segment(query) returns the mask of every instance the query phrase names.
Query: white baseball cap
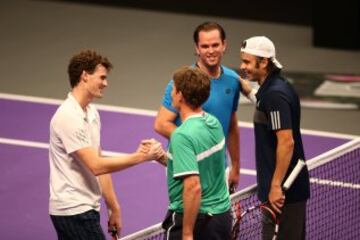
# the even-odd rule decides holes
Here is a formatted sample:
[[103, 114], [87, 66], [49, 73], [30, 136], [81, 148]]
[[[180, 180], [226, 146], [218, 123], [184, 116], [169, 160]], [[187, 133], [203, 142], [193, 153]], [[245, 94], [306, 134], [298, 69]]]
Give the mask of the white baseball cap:
[[275, 47], [272, 41], [268, 38], [264, 36], [255, 36], [243, 41], [241, 48], [241, 52], [244, 52], [255, 56], [269, 58], [274, 64], [274, 65], [280, 69], [283, 67], [280, 63], [276, 58], [275, 59], [276, 55]]

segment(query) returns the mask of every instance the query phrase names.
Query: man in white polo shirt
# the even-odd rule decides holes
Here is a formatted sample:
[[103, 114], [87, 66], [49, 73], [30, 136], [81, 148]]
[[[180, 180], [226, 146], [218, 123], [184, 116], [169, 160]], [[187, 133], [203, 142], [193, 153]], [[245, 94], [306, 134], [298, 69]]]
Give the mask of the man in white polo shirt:
[[67, 98], [57, 110], [50, 123], [50, 146], [49, 150], [50, 172], [50, 189], [49, 212], [59, 239], [96, 240], [105, 239], [100, 223], [99, 213], [101, 195], [105, 199], [109, 212], [109, 231], [113, 231], [114, 238], [121, 230], [121, 215], [120, 206], [113, 188], [110, 172], [118, 171], [148, 160], [159, 158], [163, 153], [160, 143], [153, 140], [143, 140], [136, 152], [128, 155], [105, 158], [101, 156], [100, 139], [100, 130], [101, 126], [99, 114], [95, 108], [90, 104], [94, 98], [101, 98], [103, 89], [108, 85], [107, 77], [112, 65], [106, 58], [91, 50], [85, 50], [72, 57], [68, 66], [68, 73], [72, 89]]

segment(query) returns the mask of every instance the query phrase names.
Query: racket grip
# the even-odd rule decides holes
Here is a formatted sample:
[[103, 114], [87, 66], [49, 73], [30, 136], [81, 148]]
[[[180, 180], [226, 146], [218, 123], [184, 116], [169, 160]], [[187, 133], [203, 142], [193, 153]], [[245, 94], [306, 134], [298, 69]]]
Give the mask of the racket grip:
[[298, 175], [302, 169], [306, 164], [304, 160], [300, 159], [299, 159], [296, 165], [288, 177], [283, 185], [283, 191], [287, 191], [290, 187], [295, 179]]
[[116, 239], [120, 239], [118, 233], [117, 234], [117, 229], [114, 227], [112, 227], [111, 232], [112, 237], [116, 237]]

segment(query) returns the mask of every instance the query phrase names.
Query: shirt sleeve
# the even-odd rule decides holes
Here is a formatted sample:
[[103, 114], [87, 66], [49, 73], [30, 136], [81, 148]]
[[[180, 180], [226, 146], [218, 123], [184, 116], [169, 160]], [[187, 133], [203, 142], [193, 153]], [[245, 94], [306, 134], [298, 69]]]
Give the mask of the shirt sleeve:
[[57, 131], [58, 135], [62, 142], [67, 153], [68, 154], [69, 154], [83, 148], [90, 147], [92, 146], [91, 141], [91, 137], [90, 133], [86, 127], [87, 126], [83, 123], [82, 123], [81, 119], [75, 119], [69, 120], [69, 119], [61, 122], [61, 126], [57, 126]]
[[290, 104], [285, 95], [280, 93], [281, 92], [273, 92], [267, 96], [264, 100], [264, 105], [268, 121], [268, 127], [270, 130], [291, 129], [292, 127], [291, 111]]
[[193, 144], [190, 139], [186, 136], [182, 134], [174, 133], [171, 137], [171, 141], [170, 141], [172, 152], [172, 156], [174, 173], [173, 178], [177, 178], [195, 174], [198, 175], [199, 173], [196, 155]]
[[168, 84], [165, 90], [165, 92], [162, 101], [162, 105], [169, 110], [175, 113], [177, 113], [177, 111], [172, 105], [172, 99], [171, 94], [173, 87], [173, 80], [171, 80]]

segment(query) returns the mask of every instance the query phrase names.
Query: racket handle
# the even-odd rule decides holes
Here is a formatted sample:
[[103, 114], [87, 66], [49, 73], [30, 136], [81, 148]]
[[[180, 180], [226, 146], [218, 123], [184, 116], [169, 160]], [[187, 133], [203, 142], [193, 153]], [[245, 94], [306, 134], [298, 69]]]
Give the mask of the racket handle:
[[300, 159], [299, 159], [296, 165], [288, 177], [283, 185], [283, 191], [287, 191], [290, 187], [295, 179], [298, 175], [302, 169], [306, 164], [304, 160]]

